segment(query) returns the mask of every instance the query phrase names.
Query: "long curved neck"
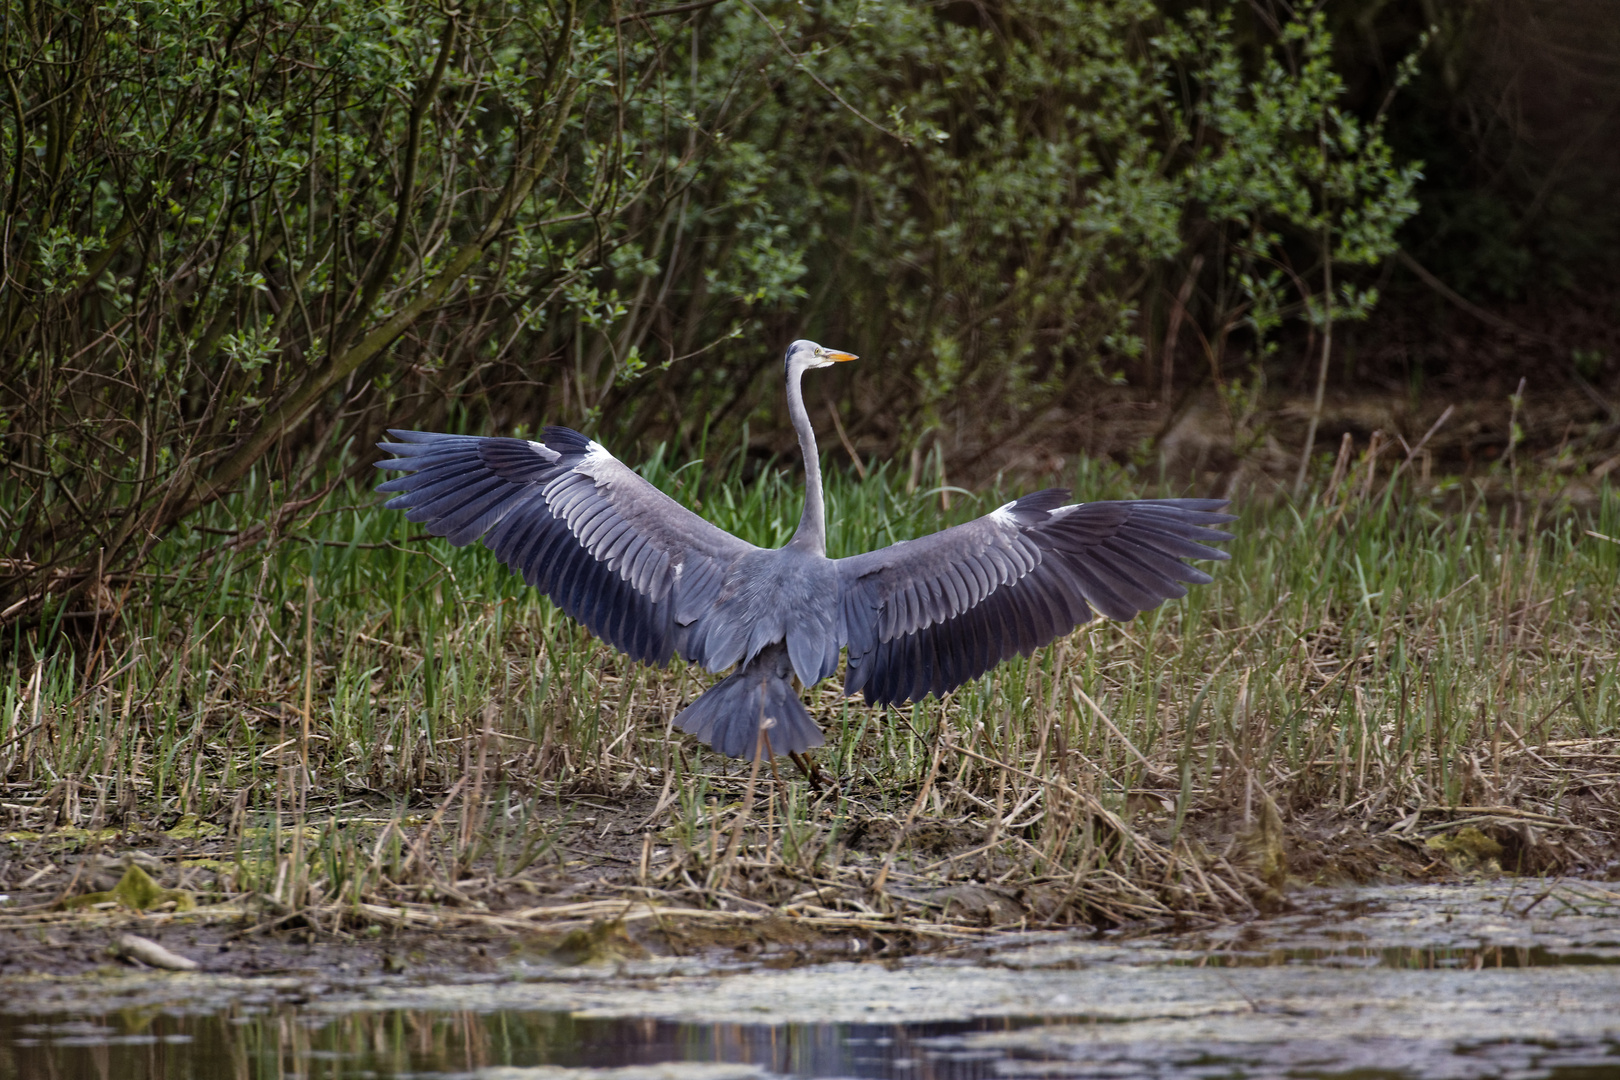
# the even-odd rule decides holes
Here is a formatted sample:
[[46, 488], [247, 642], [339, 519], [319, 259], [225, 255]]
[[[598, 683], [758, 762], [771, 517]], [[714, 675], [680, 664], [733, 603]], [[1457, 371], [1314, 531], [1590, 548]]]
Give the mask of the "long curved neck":
[[826, 534], [822, 484], [818, 452], [813, 430], [803, 399], [800, 383], [802, 370], [788, 373], [786, 389], [790, 416], [798, 437], [804, 462], [806, 480], [805, 501], [800, 523], [789, 545], [824, 555]]

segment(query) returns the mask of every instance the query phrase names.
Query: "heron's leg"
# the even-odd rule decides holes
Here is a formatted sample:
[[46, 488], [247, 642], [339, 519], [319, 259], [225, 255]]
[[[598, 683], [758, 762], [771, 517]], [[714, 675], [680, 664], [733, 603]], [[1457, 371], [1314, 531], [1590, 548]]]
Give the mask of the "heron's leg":
[[798, 752], [789, 752], [790, 758], [809, 782], [813, 788], [819, 790], [820, 786], [819, 779], [812, 769], [812, 765], [804, 755]]
[[790, 757], [806, 778], [813, 790], [820, 792], [826, 790], [837, 790], [837, 783], [825, 775], [807, 753], [790, 752]]

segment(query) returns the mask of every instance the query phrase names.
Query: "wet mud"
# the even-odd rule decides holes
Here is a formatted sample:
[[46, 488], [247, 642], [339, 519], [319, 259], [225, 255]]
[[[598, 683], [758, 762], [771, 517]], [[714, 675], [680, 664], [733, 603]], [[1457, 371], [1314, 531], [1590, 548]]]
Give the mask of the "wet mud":
[[1018, 934], [906, 956], [875, 957], [859, 937], [823, 941], [804, 963], [782, 962], [805, 941], [764, 942], [754, 952], [715, 941], [678, 954], [626, 933], [631, 949], [577, 963], [556, 946], [484, 950], [482, 970], [424, 963], [414, 970], [320, 968], [253, 975], [142, 972], [106, 967], [90, 975], [12, 977], [0, 980], [0, 1076], [406, 1076], [628, 1080], [782, 1075], [961, 1078], [1034, 1076], [1181, 1077], [1549, 1077], [1565, 1080], [1620, 1076], [1620, 893], [1607, 884], [1506, 879], [1464, 884], [1303, 892], [1287, 913], [1180, 934], [1046, 932]]

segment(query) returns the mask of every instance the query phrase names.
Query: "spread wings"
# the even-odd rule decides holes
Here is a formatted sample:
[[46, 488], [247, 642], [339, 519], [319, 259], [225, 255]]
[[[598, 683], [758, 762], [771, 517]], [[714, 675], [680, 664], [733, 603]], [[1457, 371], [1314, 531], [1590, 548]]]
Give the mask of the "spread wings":
[[[1228, 556], [1204, 545], [1233, 538], [1213, 527], [1235, 520], [1218, 500], [1150, 500], [1063, 505], [1069, 493], [1055, 488], [1026, 497], [964, 525], [836, 562], [838, 640], [849, 648], [845, 693], [863, 692], [870, 703], [896, 703], [944, 693], [1017, 653], [1027, 654], [1098, 614], [1123, 620], [1212, 579], [1181, 560]], [[400, 472], [377, 490], [399, 493], [386, 504], [460, 546], [478, 539], [570, 615], [634, 659], [664, 664], [675, 652], [713, 668], [736, 662], [713, 624], [726, 618], [721, 589], [737, 563], [760, 550], [689, 512], [589, 439], [567, 428], [545, 428], [542, 441], [394, 431], [379, 468]]]
[[390, 430], [395, 441], [377, 444], [394, 456], [377, 467], [404, 473], [379, 485], [378, 491], [401, 493], [386, 503], [459, 546], [480, 538], [499, 558], [594, 633], [637, 660], [664, 663], [684, 645], [685, 628], [713, 608], [728, 566], [756, 548], [688, 511], [591, 440], [568, 428], [548, 427], [539, 441]]
[[1211, 577], [1181, 560], [1189, 558], [1227, 559], [1227, 553], [1203, 545], [1232, 539], [1231, 534], [1211, 528], [1237, 519], [1218, 512], [1226, 501], [1189, 499], [1104, 502], [1064, 505], [1070, 492], [1053, 488], [1026, 497], [975, 520], [935, 534], [837, 561], [840, 597], [839, 630], [848, 650], [845, 693], [863, 691], [867, 702], [893, 704], [944, 693], [1017, 653], [1027, 654], [1089, 620], [1093, 611], [1122, 620], [1186, 593], [1185, 585], [1210, 583]]

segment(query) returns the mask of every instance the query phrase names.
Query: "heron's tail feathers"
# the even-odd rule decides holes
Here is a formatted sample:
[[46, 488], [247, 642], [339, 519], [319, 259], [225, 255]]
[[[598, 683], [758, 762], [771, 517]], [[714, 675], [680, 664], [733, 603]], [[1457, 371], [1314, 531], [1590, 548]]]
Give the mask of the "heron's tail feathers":
[[[824, 737], [800, 699], [791, 680], [792, 667], [784, 644], [769, 646], [721, 682], [710, 688], [677, 716], [673, 725], [727, 756], [752, 759], [764, 750], [774, 754], [801, 752], [823, 744]], [[763, 726], [766, 738], [759, 738]]]

